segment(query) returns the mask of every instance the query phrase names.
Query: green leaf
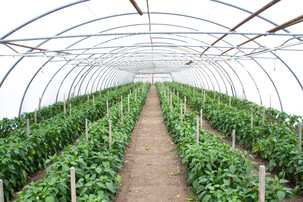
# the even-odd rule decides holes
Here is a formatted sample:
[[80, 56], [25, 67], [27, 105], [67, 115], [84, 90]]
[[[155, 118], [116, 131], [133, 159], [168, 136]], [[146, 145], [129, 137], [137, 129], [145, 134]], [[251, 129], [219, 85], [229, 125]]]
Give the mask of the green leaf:
[[211, 197], [211, 195], [205, 195], [207, 196], [203, 197], [202, 201], [204, 202], [208, 202]]
[[229, 168], [230, 171], [233, 175], [235, 173], [236, 169], [234, 165], [231, 165]]
[[54, 202], [55, 200], [56, 199], [52, 196], [48, 196], [45, 198], [45, 202]]
[[114, 188], [113, 187], [113, 183], [106, 182], [106, 184], [105, 184], [108, 190], [109, 190], [113, 193], [115, 193], [116, 192]]
[[99, 167], [98, 166], [95, 170], [99, 175], [102, 171], [103, 170]]
[[277, 195], [280, 200], [284, 198], [286, 194], [285, 193], [284, 191], [279, 191], [278, 190]]

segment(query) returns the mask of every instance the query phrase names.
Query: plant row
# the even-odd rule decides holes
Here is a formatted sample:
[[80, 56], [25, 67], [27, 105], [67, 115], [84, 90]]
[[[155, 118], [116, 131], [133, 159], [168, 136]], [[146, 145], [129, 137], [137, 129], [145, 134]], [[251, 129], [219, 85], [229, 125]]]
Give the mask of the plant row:
[[[75, 105], [74, 104], [71, 110], [73, 116], [77, 110], [81, 109], [83, 104], [84, 105], [91, 105], [94, 103], [103, 102], [107, 99], [112, 101], [112, 103], [115, 103], [119, 98], [121, 90], [116, 90], [109, 95], [109, 91], [106, 93], [102, 94], [102, 96], [96, 96], [93, 101], [92, 99], [88, 100], [87, 97], [85, 102], [83, 102], [82, 98], [78, 101], [82, 104]], [[13, 142], [17, 143], [18, 142], [23, 141], [28, 137], [26, 128], [20, 128], [13, 131], [6, 136], [2, 138], [0, 138], [0, 146]], [[42, 128], [51, 123], [55, 120], [60, 119], [65, 116], [69, 116], [69, 108], [66, 113], [61, 112], [56, 115], [37, 124], [32, 124], [29, 128], [30, 133], [29, 135], [33, 134], [42, 127]], [[138, 84], [132, 84], [131, 86], [130, 84], [130, 89], [134, 89]], [[73, 102], [79, 98], [77, 97], [73, 99]], [[121, 86], [117, 87], [117, 88], [121, 89]], [[86, 95], [89, 96], [93, 96], [91, 95]], [[125, 93], [127, 92], [126, 90]], [[82, 97], [84, 96], [79, 96]], [[63, 105], [62, 108], [63, 110]]]
[[196, 111], [200, 111], [201, 107], [203, 110], [203, 116], [209, 120], [213, 127], [231, 137], [233, 130], [236, 130], [236, 138], [239, 145], [243, 145], [262, 157], [263, 158], [269, 161], [267, 168], [270, 172], [274, 170], [279, 172], [279, 177], [285, 177], [296, 184], [295, 192], [298, 194], [303, 187], [303, 158], [298, 151], [298, 137], [296, 133], [287, 126], [272, 122], [263, 122], [261, 116], [253, 116], [253, 129], [251, 126], [251, 115], [249, 111], [238, 109], [235, 107], [229, 107], [229, 105], [224, 103], [220, 103], [220, 108], [218, 101], [213, 99], [212, 97], [206, 96], [205, 100], [205, 104], [203, 107], [203, 98], [199, 96], [193, 96], [193, 92], [183, 88], [182, 89], [180, 84], [166, 83], [172, 88], [176, 88], [182, 97], [186, 96], [189, 105]]
[[[36, 123], [39, 123], [52, 117], [60, 113], [63, 113], [63, 107], [64, 103], [62, 102], [58, 102], [43, 108], [36, 111], [21, 114], [20, 116], [11, 119], [5, 118], [3, 118], [0, 122], [0, 138], [6, 137], [16, 130], [22, 128], [25, 128], [27, 123], [28, 118], [31, 126], [36, 124], [35, 123], [35, 112], [36, 114]], [[122, 86], [113, 87], [106, 89], [105, 89], [100, 92], [98, 91], [88, 95], [84, 95], [78, 96], [74, 98], [72, 98], [66, 101], [66, 106], [69, 106], [70, 103], [73, 106], [77, 106], [87, 101], [89, 95], [89, 99], [91, 99], [94, 97], [92, 96], [97, 97], [101, 94], [101, 95], [105, 94], [109, 91], [115, 90], [124, 87], [124, 86], [120, 85]], [[26, 133], [25, 129], [22, 131]], [[35, 128], [34, 126], [32, 127]]]
[[[165, 96], [166, 87], [159, 83], [156, 83], [159, 94], [160, 101], [163, 112], [163, 118], [169, 132], [172, 136], [174, 142], [178, 144], [177, 149], [183, 163], [187, 164], [187, 186], [192, 185], [197, 200], [202, 201], [258, 201], [258, 194], [259, 180], [257, 174], [252, 174], [252, 169], [257, 169], [255, 165], [248, 160], [248, 156], [246, 152], [242, 152], [236, 149], [234, 150], [228, 145], [221, 142], [222, 138], [210, 133], [203, 128], [199, 127], [199, 143], [197, 147], [196, 142], [196, 114], [183, 114], [183, 124], [181, 121], [181, 112], [182, 100], [174, 96], [172, 102], [173, 108], [171, 113], [170, 103]], [[285, 188], [280, 184], [288, 181], [276, 178], [267, 178], [266, 191], [266, 200], [288, 199], [291, 194], [290, 189]]]
[[[251, 108], [253, 108], [253, 112], [255, 116], [259, 116], [263, 118], [264, 107], [245, 99], [240, 99], [236, 97], [230, 96], [226, 94], [215, 91], [207, 90], [185, 84], [179, 84], [179, 86], [183, 89], [188, 89], [196, 96], [203, 97], [204, 91], [207, 96], [207, 97], [216, 99], [217, 101], [219, 98], [221, 103], [224, 103], [229, 105], [229, 101], [231, 98], [231, 106], [235, 107], [235, 108], [244, 110], [251, 111]], [[275, 122], [282, 126], [282, 124], [293, 130], [293, 129], [297, 129], [298, 125], [299, 122], [303, 121], [303, 117], [296, 115], [290, 115], [285, 112], [282, 112], [276, 109], [269, 107], [270, 108], [265, 108], [265, 121], [270, 122]]]
[[[145, 102], [148, 90], [151, 85], [146, 85], [144, 90], [136, 100], [134, 93], [130, 98], [130, 112], [127, 112], [128, 102], [127, 98], [123, 98], [123, 126], [121, 120], [121, 108], [120, 103], [110, 108], [110, 116], [89, 124], [88, 131], [88, 142], [84, 134], [77, 140], [75, 145], [67, 147], [59, 156], [55, 155], [48, 160], [45, 164], [50, 164], [47, 168], [47, 173], [45, 178], [25, 186], [22, 192], [20, 192], [20, 197], [17, 201], [71, 201], [70, 178], [70, 168], [74, 166], [76, 175], [76, 185], [77, 201], [109, 201], [114, 195], [118, 193], [118, 185], [121, 184], [121, 178], [117, 175], [117, 171], [122, 169], [122, 165], [124, 161], [124, 150], [129, 143], [134, 126], [140, 115], [142, 107]], [[109, 119], [112, 123], [112, 142], [111, 147], [109, 147]]]
[[95, 101], [95, 104], [87, 102], [73, 108], [73, 112], [71, 117], [64, 114], [60, 114], [39, 124], [39, 128], [32, 131], [30, 136], [22, 141], [16, 142], [11, 142], [0, 146], [0, 179], [3, 179], [5, 198], [9, 198], [14, 194], [16, 190], [20, 190], [26, 183], [30, 176], [30, 175], [43, 168], [46, 160], [52, 155], [61, 150], [66, 146], [74, 141], [83, 131], [85, 127], [85, 118], [92, 122], [102, 118], [106, 113], [106, 100], [108, 100], [111, 107], [121, 99], [121, 95], [126, 96], [131, 90], [137, 86], [137, 84], [132, 84], [125, 88], [115, 91], [110, 92], [109, 95], [100, 99]]

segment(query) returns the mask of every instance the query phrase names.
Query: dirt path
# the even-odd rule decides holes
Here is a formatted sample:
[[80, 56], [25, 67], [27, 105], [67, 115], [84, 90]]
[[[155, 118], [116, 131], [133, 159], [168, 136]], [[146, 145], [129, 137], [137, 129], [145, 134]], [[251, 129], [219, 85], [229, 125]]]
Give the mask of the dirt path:
[[176, 154], [176, 146], [172, 141], [170, 134], [169, 134], [163, 121], [161, 108], [157, 92], [155, 85], [152, 85], [148, 94], [147, 100], [144, 106], [139, 120], [136, 125], [132, 135], [131, 145], [126, 151], [124, 169], [120, 174], [123, 180], [123, 185], [120, 189], [120, 193], [115, 197], [114, 201], [118, 202], [155, 201], [159, 202], [163, 201], [185, 201], [184, 198], [190, 198], [191, 192], [192, 192], [191, 187], [186, 187], [186, 168]]

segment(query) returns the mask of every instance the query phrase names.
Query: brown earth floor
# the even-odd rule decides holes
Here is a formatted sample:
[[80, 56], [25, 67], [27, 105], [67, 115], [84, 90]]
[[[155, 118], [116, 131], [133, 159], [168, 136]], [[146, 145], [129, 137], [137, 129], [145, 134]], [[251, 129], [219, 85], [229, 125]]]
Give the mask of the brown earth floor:
[[138, 201], [142, 202], [147, 201], [152, 202], [181, 201], [185, 201], [185, 198], [190, 198], [192, 190], [191, 187], [186, 187], [186, 179], [185, 175], [186, 171], [186, 167], [181, 162], [176, 153], [176, 146], [173, 142], [171, 137], [167, 130], [163, 120], [157, 91], [155, 85], [152, 85], [149, 91], [146, 102], [144, 106], [139, 120], [136, 125], [132, 135], [131, 145], [127, 148], [125, 158], [124, 171], [119, 174], [122, 176], [123, 184], [120, 188], [120, 192], [113, 200], [117, 202], [134, 202]]

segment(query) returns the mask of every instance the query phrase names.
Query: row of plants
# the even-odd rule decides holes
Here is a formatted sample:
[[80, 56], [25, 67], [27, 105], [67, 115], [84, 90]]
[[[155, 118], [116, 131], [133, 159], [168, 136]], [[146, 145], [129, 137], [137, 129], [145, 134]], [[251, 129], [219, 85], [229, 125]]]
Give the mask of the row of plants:
[[[229, 105], [229, 99], [231, 98], [231, 106], [241, 109], [249, 111], [253, 108], [253, 112], [255, 116], [259, 116], [263, 118], [263, 113], [264, 107], [257, 104], [246, 99], [240, 99], [236, 97], [231, 97], [229, 95], [216, 91], [207, 90], [185, 84], [180, 84], [179, 82], [178, 86], [183, 89], [188, 89], [194, 94], [200, 97], [204, 97], [203, 96], [204, 91], [205, 93], [208, 97], [219, 99], [220, 99], [220, 102], [224, 103]], [[298, 123], [302, 121], [303, 120], [302, 116], [294, 115], [290, 115], [285, 112], [282, 112], [276, 109], [269, 107], [270, 108], [265, 108], [265, 121], [270, 122], [275, 122], [281, 125], [283, 124], [284, 125], [292, 130], [297, 130]]]
[[92, 122], [101, 119], [106, 113], [106, 100], [108, 100], [110, 106], [111, 106], [120, 101], [122, 94], [125, 98], [129, 92], [140, 84], [133, 84], [119, 90], [110, 92], [109, 95], [96, 100], [94, 105], [91, 101], [82, 104], [73, 108], [73, 112], [71, 117], [62, 113], [39, 124], [39, 129], [31, 131], [31, 135], [27, 138], [21, 141], [15, 142], [10, 142], [6, 144], [0, 145], [0, 179], [3, 179], [5, 198], [9, 198], [14, 195], [16, 190], [20, 190], [26, 183], [32, 174], [41, 169], [44, 168], [45, 161], [51, 156], [61, 150], [66, 146], [74, 141], [81, 134], [85, 127], [85, 118]]
[[[121, 89], [121, 86], [118, 86], [115, 93], [112, 91], [110, 95], [109, 92], [111, 91], [104, 92], [100, 98], [100, 96], [96, 96], [93, 101], [91, 98], [88, 102], [87, 100], [87, 96], [86, 95], [86, 100], [84, 102], [83, 100], [83, 96], [78, 96], [82, 98], [80, 99], [77, 97], [69, 101], [75, 102], [73, 101], [77, 100], [82, 104], [72, 105], [72, 114], [74, 114], [77, 109], [81, 108], [81, 105], [91, 105], [95, 102], [96, 104], [100, 101], [104, 101], [106, 99], [111, 100], [113, 104], [114, 103], [119, 99], [120, 92], [118, 89]], [[27, 132], [27, 128], [19, 128], [6, 135], [6, 137], [0, 138], [0, 146], [3, 145], [11, 143], [9, 142], [14, 142], [16, 143], [22, 141], [23, 141], [27, 138], [28, 138]], [[42, 127], [42, 128], [55, 120], [60, 119], [64, 116], [69, 116], [69, 107], [66, 114], [65, 115], [62, 111], [56, 115], [41, 122], [37, 124], [31, 124], [30, 129], [29, 127], [30, 135], [33, 134]], [[132, 84], [130, 88], [133, 89], [135, 85], [136, 86], [139, 84]], [[88, 95], [92, 97], [94, 95]]]
[[[163, 112], [163, 118], [169, 132], [172, 136], [175, 143], [177, 143], [178, 155], [182, 158], [182, 162], [187, 164], [187, 186], [192, 185], [195, 198], [200, 201], [258, 201], [258, 192], [259, 180], [257, 174], [251, 174], [252, 169], [257, 169], [255, 165], [249, 161], [247, 153], [232, 149], [231, 146], [221, 142], [221, 138], [199, 127], [199, 146], [196, 145], [196, 114], [192, 113], [187, 113], [183, 115], [183, 123], [181, 123], [181, 110], [182, 100], [174, 97], [172, 102], [173, 106], [172, 113], [164, 92], [166, 90], [163, 84], [157, 83], [157, 87]], [[266, 200], [271, 201], [276, 201], [279, 199], [289, 199], [291, 195], [290, 189], [285, 188], [280, 184], [288, 181], [276, 178], [267, 178], [266, 191]]]
[[196, 111], [200, 111], [201, 107], [203, 110], [203, 116], [208, 119], [213, 127], [231, 137], [233, 130], [236, 130], [236, 137], [238, 145], [243, 145], [248, 149], [252, 149], [256, 154], [269, 161], [267, 168], [271, 173], [272, 170], [279, 172], [279, 177], [285, 177], [296, 184], [295, 191], [296, 195], [300, 193], [303, 187], [303, 158], [298, 151], [298, 137], [295, 131], [291, 130], [288, 126], [279, 124], [275, 122], [267, 122], [263, 123], [261, 116], [254, 116], [253, 121], [253, 128], [251, 128], [251, 115], [249, 111], [232, 107], [222, 102], [219, 107], [218, 101], [213, 99], [212, 97], [206, 96], [206, 103], [203, 107], [203, 98], [199, 96], [193, 96], [192, 92], [182, 88], [180, 88], [180, 84], [166, 83], [172, 88], [176, 88], [182, 97], [186, 96], [189, 105]]
[[[47, 168], [47, 173], [45, 178], [27, 185], [19, 194], [20, 198], [16, 201], [71, 201], [70, 178], [70, 168], [74, 166], [76, 175], [76, 185], [77, 201], [109, 201], [114, 195], [118, 193], [118, 186], [122, 184], [120, 176], [117, 175], [117, 171], [121, 170], [124, 159], [124, 150], [129, 143], [134, 126], [140, 115], [141, 110], [145, 102], [147, 94], [150, 84], [145, 86], [144, 90], [136, 100], [134, 93], [130, 98], [130, 112], [127, 112], [128, 103], [127, 98], [123, 100], [123, 126], [121, 120], [120, 103], [110, 108], [110, 115], [90, 124], [88, 128], [88, 142], [84, 134], [79, 138], [74, 146], [67, 147], [59, 156], [55, 155], [45, 163], [49, 165]], [[109, 119], [112, 123], [112, 143], [109, 149]]]
[[[36, 114], [36, 123], [39, 123], [52, 117], [60, 113], [63, 113], [63, 101], [62, 103], [61, 101], [45, 107], [36, 111], [24, 113], [17, 117], [11, 119], [5, 118], [3, 118], [0, 122], [0, 138], [3, 138], [8, 136], [13, 132], [18, 129], [23, 128], [25, 128], [27, 123], [28, 118], [31, 126], [35, 125], [35, 112]], [[70, 99], [66, 101], [66, 106], [68, 107], [70, 103], [73, 106], [77, 106], [87, 101], [87, 95], [82, 95]], [[111, 91], [119, 89], [126, 86], [122, 85], [121, 85], [120, 86], [104, 89], [100, 92], [98, 91], [88, 95], [90, 100], [94, 97], [92, 96], [97, 97], [101, 94], [102, 95], [107, 94], [108, 91]]]

